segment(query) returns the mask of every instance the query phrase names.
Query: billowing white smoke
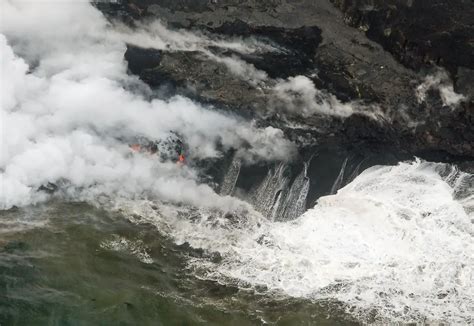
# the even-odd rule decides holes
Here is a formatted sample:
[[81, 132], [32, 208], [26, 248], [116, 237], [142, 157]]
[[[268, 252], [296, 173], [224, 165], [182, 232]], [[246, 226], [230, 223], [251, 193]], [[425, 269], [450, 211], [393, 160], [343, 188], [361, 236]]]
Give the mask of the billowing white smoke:
[[189, 160], [220, 157], [221, 149], [235, 148], [244, 160], [285, 160], [294, 153], [293, 145], [285, 139], [281, 131], [273, 128], [259, 129], [251, 123], [235, 117], [209, 110], [183, 97], [175, 97], [168, 101], [156, 99], [148, 100], [150, 92], [137, 78], [127, 75], [123, 57], [125, 45], [100, 13], [86, 1], [29, 2], [5, 0], [2, 4], [2, 17], [0, 43], [2, 72], [1, 77], [1, 111], [0, 208], [8, 208], [14, 205], [24, 205], [44, 199], [46, 195], [36, 189], [49, 182], [64, 183], [66, 194], [78, 198], [96, 198], [101, 194], [125, 196], [149, 196], [201, 206], [232, 206], [236, 202], [230, 198], [222, 199], [209, 187], [199, 184], [197, 173], [190, 168], [180, 167], [173, 162], [163, 163], [148, 154], [131, 154], [125, 139], [141, 136], [155, 140], [167, 138], [171, 132], [179, 132], [190, 149]]
[[174, 237], [177, 243], [187, 242], [193, 247], [220, 253], [222, 261], [214, 262], [204, 258], [196, 258], [190, 261], [191, 267], [202, 277], [247, 288], [314, 300], [335, 300], [344, 303], [349, 311], [367, 323], [374, 311], [378, 321], [384, 324], [391, 322], [444, 322], [451, 324], [467, 325], [473, 322], [472, 308], [474, 304], [474, 195], [474, 176], [447, 165], [417, 161], [412, 163], [402, 163], [397, 166], [379, 166], [368, 169], [334, 195], [321, 198], [316, 206], [294, 221], [277, 223], [258, 219], [237, 222], [231, 219], [217, 219], [204, 212], [200, 219], [185, 220], [170, 209], [157, 212], [135, 203], [128, 207], [131, 216], [143, 215], [143, 220], [131, 219], [137, 222], [155, 223], [161, 231]]
[[416, 94], [418, 102], [421, 103], [425, 101], [427, 96], [428, 91], [433, 89], [438, 91], [442, 101], [444, 105], [451, 108], [455, 108], [461, 101], [466, 100], [465, 96], [459, 94], [454, 91], [453, 84], [446, 71], [439, 69], [435, 74], [426, 76], [425, 80], [416, 88]]
[[210, 37], [197, 31], [191, 32], [184, 30], [170, 30], [159, 19], [148, 23], [139, 23], [133, 30], [119, 22], [114, 22], [116, 26], [115, 31], [116, 37], [128, 43], [139, 47], [163, 50], [180, 51], [196, 51], [204, 53], [211, 53], [207, 50], [211, 47], [229, 50], [242, 54], [247, 54], [272, 51], [277, 51], [278, 49], [268, 42], [256, 39], [252, 37], [248, 38], [236, 37], [229, 39], [224, 39], [216, 36]]
[[253, 86], [264, 90], [272, 100], [269, 104], [269, 109], [276, 110], [281, 113], [288, 113], [300, 116], [308, 117], [316, 114], [346, 117], [355, 112], [368, 115], [372, 112], [371, 118], [377, 119], [378, 110], [374, 107], [369, 110], [360, 107], [355, 103], [343, 104], [334, 96], [316, 88], [313, 82], [307, 77], [302, 75], [290, 77], [286, 79], [272, 79], [266, 73], [236, 56], [224, 56], [213, 53], [209, 48], [213, 47], [228, 50], [242, 54], [255, 54], [267, 52], [278, 52], [285, 51], [276, 45], [253, 38], [235, 38], [228, 40], [221, 39], [214, 35], [214, 39], [197, 32], [192, 33], [184, 30], [171, 31], [158, 20], [148, 24], [141, 24], [136, 28], [132, 30], [128, 27], [118, 23], [115, 37], [128, 43], [139, 47], [150, 48], [166, 51], [197, 51], [212, 60], [225, 66], [232, 74]]
[[282, 107], [291, 112], [297, 112], [301, 115], [307, 117], [317, 113], [331, 115], [335, 115], [345, 117], [349, 116], [354, 112], [353, 107], [349, 104], [342, 104], [335, 96], [324, 93], [316, 88], [313, 82], [307, 76], [294, 76], [296, 77], [291, 77], [284, 81], [279, 81], [274, 88], [277, 100], [281, 101], [278, 106]]

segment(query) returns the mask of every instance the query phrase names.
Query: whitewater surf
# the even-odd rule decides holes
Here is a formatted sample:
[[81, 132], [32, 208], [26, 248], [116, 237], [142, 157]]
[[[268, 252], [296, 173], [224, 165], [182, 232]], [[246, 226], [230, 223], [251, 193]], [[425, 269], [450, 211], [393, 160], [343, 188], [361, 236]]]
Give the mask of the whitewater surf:
[[[409, 126], [404, 135], [414, 135], [425, 126], [425, 115], [415, 117], [401, 105], [396, 114], [378, 103], [339, 99], [329, 87], [321, 88], [317, 68], [303, 75], [282, 76], [265, 71], [259, 56], [274, 59], [296, 54], [281, 43], [280, 29], [268, 29], [269, 38], [256, 28], [252, 36], [218, 34], [209, 30], [185, 30], [157, 19], [131, 24], [108, 19], [89, 1], [26, 2], [9, 0], [2, 3], [1, 48], [0, 269], [0, 324], [217, 324], [363, 324], [414, 323], [467, 325], [474, 322], [474, 180], [472, 160], [433, 150], [434, 160], [418, 159], [397, 140], [390, 147], [366, 137], [370, 134], [398, 137], [394, 130], [401, 124]], [[133, 50], [159, 63], [144, 70], [152, 76], [176, 55], [191, 56], [206, 63], [215, 74], [233, 78], [233, 87], [256, 93], [254, 102], [265, 108], [241, 112], [232, 106], [202, 99], [192, 93], [202, 85], [148, 85], [145, 78], [135, 76], [125, 57]], [[445, 72], [412, 84], [413, 100], [421, 105], [439, 91], [444, 115], [453, 114], [469, 97], [456, 93]], [[296, 29], [284, 37], [301, 37], [318, 29]], [[363, 132], [358, 142], [351, 140], [352, 127]], [[433, 136], [426, 130], [426, 143], [435, 144]], [[212, 79], [202, 87], [215, 87]], [[179, 67], [173, 73], [188, 74]], [[207, 95], [226, 91], [213, 89]]]
[[293, 221], [275, 222], [256, 217], [238, 222], [203, 212], [186, 220], [180, 219], [177, 208], [159, 208], [156, 212], [145, 203], [135, 203], [127, 208], [135, 217], [130, 219], [137, 223], [150, 222], [169, 235], [179, 244], [185, 243], [211, 253], [218, 253], [222, 260], [216, 263], [209, 258], [189, 260], [189, 265], [199, 277], [222, 283], [234, 284], [258, 292], [324, 301], [331, 300], [342, 302], [350, 312], [365, 322], [388, 321], [468, 324], [472, 321], [474, 262], [474, 228], [472, 224], [474, 202], [473, 189], [474, 176], [460, 171], [449, 165], [417, 161], [393, 166], [379, 166], [368, 169], [334, 195], [320, 198], [315, 207]]

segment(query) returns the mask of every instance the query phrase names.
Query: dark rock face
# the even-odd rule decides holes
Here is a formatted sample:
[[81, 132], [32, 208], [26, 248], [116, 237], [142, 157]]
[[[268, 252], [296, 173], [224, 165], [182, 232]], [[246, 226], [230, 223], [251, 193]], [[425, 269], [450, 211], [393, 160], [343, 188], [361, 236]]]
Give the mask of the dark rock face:
[[[109, 18], [121, 20], [133, 26], [135, 22], [158, 18], [173, 28], [197, 31], [216, 37], [254, 37], [265, 40], [284, 50], [280, 52], [263, 52], [250, 55], [210, 48], [210, 52], [223, 57], [235, 56], [268, 75], [267, 87], [258, 87], [230, 73], [225, 65], [198, 52], [148, 50], [129, 46], [125, 57], [129, 64], [129, 69], [152, 87], [159, 87], [166, 83], [172, 85], [175, 91], [220, 109], [229, 110], [247, 117], [255, 118], [263, 125], [273, 125], [283, 129], [291, 139], [299, 140], [302, 147], [336, 140], [340, 143], [386, 147], [392, 146], [402, 152], [415, 153], [431, 151], [439, 151], [462, 156], [474, 156], [473, 53], [473, 2], [465, 0], [419, 0], [392, 0], [388, 1], [368, 0], [171, 0], [129, 0], [118, 3], [97, 5]], [[364, 110], [347, 118], [317, 115], [308, 117], [268, 110], [274, 103], [274, 95], [270, 90], [277, 82], [299, 74], [311, 79], [318, 89], [335, 96], [342, 102], [356, 101]], [[459, 106], [448, 107], [437, 89], [428, 89], [424, 101], [419, 100], [415, 90], [425, 79], [426, 73], [437, 66], [446, 67], [454, 81], [454, 90], [465, 95]], [[376, 120], [369, 117], [377, 112], [382, 115]]]
[[287, 29], [280, 27], [251, 25], [240, 20], [232, 22], [227, 22], [216, 28], [208, 28], [208, 30], [214, 33], [232, 36], [240, 36], [244, 37], [249, 36], [262, 37], [268, 39], [273, 43], [281, 45], [290, 50], [290, 53], [286, 52], [268, 53], [264, 56], [240, 55], [246, 62], [253, 64], [257, 69], [265, 71], [271, 78], [286, 78], [292, 76], [306, 73], [309, 67], [314, 66], [314, 57], [318, 47], [322, 40], [321, 31], [317, 26], [307, 27], [305, 26], [292, 29]]
[[136, 47], [131, 46], [127, 46], [127, 49], [124, 55], [125, 60], [127, 60], [129, 69], [131, 73], [139, 75], [141, 73], [145, 70], [153, 68], [160, 64], [161, 58], [161, 54], [157, 51], [153, 49], [147, 49]]
[[[456, 111], [449, 114], [438, 114], [426, 116], [426, 123], [418, 132], [417, 141], [429, 148], [449, 148], [448, 151], [463, 154], [472, 155], [474, 122], [473, 118], [474, 110], [473, 100], [474, 84], [474, 2], [470, 0], [391, 0], [387, 1], [345, 0], [331, 0], [344, 14], [344, 19], [347, 24], [364, 31], [368, 38], [380, 44], [400, 62], [407, 67], [417, 71], [427, 69], [436, 66], [444, 67], [449, 73], [454, 82], [454, 90], [466, 96], [467, 100]], [[443, 108], [441, 103], [434, 101], [426, 105], [436, 108]]]
[[474, 69], [474, 3], [470, 0], [382, 0], [331, 0], [336, 6], [344, 12], [344, 20], [350, 25], [364, 30], [369, 38], [380, 44], [406, 66], [415, 69], [419, 69], [424, 66], [436, 64], [445, 67], [455, 76], [459, 67]]

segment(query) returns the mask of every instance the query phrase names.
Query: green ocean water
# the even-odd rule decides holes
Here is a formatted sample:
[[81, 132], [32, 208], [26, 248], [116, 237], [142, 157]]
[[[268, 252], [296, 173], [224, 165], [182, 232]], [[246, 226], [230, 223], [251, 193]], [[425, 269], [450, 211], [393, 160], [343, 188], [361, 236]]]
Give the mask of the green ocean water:
[[178, 246], [154, 227], [146, 224], [134, 225], [119, 213], [114, 213], [82, 203], [49, 202], [44, 204], [0, 212], [0, 325], [266, 325], [351, 325], [356, 323], [335, 304], [318, 303], [241, 289], [237, 287], [199, 279], [187, 266], [187, 259], [200, 253], [185, 246]]

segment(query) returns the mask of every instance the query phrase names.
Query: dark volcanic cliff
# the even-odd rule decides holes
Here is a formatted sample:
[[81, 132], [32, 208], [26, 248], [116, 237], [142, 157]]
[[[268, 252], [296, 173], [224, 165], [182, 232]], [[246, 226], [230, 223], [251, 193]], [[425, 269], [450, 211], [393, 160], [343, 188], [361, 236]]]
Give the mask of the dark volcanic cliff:
[[438, 0], [401, 0], [367, 1], [343, 0], [331, 0], [336, 6], [344, 12], [344, 20], [350, 25], [364, 30], [368, 38], [380, 44], [406, 66], [415, 69], [419, 69], [424, 66], [436, 64], [447, 68], [455, 78], [460, 70], [474, 69], [474, 2], [470, 0], [456, 0], [452, 1]]
[[[263, 38], [284, 49], [281, 53], [261, 53], [249, 56], [236, 53], [216, 53], [222, 56], [235, 56], [267, 74], [269, 84], [297, 75], [306, 76], [321, 90], [328, 94], [333, 94], [342, 102], [356, 102], [364, 111], [345, 118], [316, 115], [302, 118], [296, 114], [269, 113], [267, 107], [274, 105], [273, 94], [229, 73], [223, 64], [191, 51], [166, 51], [150, 50], [129, 46], [126, 55], [130, 70], [156, 89], [165, 85], [174, 92], [183, 93], [206, 103], [258, 119], [261, 124], [270, 124], [285, 129], [292, 139], [306, 137], [305, 142], [321, 142], [334, 137], [340, 142], [353, 143], [361, 142], [384, 146], [389, 145], [410, 153], [429, 151], [439, 151], [462, 156], [474, 156], [473, 53], [473, 34], [474, 6], [471, 0], [436, 1], [420, 0], [393, 0], [389, 1], [365, 0], [212, 0], [129, 0], [113, 4], [97, 4], [110, 19], [119, 19], [131, 25], [158, 18], [170, 27], [198, 31], [217, 37], [254, 37]], [[450, 80], [436, 68], [444, 67], [454, 82], [454, 90], [465, 97], [458, 104], [449, 106], [438, 87], [450, 91]], [[424, 82], [428, 85], [422, 102], [415, 89]], [[425, 82], [428, 75], [436, 76], [432, 85]], [[378, 108], [379, 119], [369, 118]], [[297, 124], [298, 128], [290, 128], [288, 123]]]

